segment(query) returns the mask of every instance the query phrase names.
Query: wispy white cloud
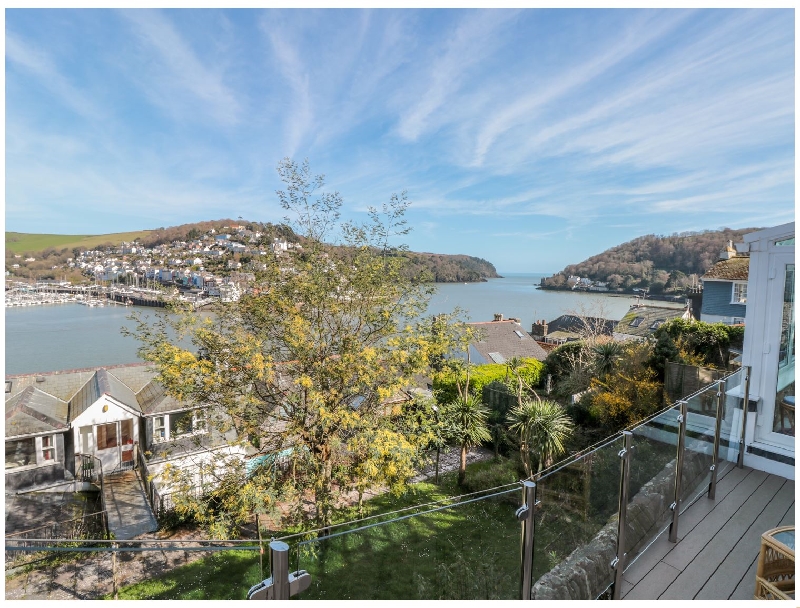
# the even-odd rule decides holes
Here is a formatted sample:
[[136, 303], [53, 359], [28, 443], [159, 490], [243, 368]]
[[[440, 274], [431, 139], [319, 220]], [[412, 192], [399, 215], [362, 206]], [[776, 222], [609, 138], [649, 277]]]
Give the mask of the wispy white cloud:
[[314, 125], [314, 115], [311, 98], [309, 73], [302, 61], [296, 48], [288, 42], [280, 32], [277, 26], [262, 19], [261, 26], [269, 40], [274, 57], [277, 62], [279, 71], [288, 84], [292, 94], [290, 98], [286, 100], [285, 140], [284, 145], [287, 156], [292, 157], [296, 154], [300, 145], [306, 138]]
[[88, 95], [68, 79], [57, 66], [51, 55], [37, 45], [29, 43], [11, 31], [7, 30], [5, 38], [6, 52], [6, 58], [13, 65], [36, 77], [38, 83], [57, 97], [59, 101], [84, 118], [90, 120], [96, 121], [101, 119], [105, 113], [101, 107]]
[[477, 137], [474, 154], [473, 166], [480, 166], [490, 148], [498, 138], [518, 124], [520, 120], [529, 121], [532, 114], [544, 106], [557, 100], [566, 94], [584, 86], [596, 79], [615, 66], [628, 59], [644, 47], [666, 35], [686, 19], [688, 13], [661, 15], [657, 18], [651, 17], [641, 20], [637, 19], [612, 46], [599, 53], [592, 53], [591, 57], [545, 85], [542, 89], [523, 96], [504, 107], [489, 118]]
[[190, 45], [179, 33], [171, 21], [162, 12], [146, 9], [120, 11], [155, 62], [145, 61], [145, 74], [136, 74], [147, 96], [156, 104], [169, 110], [173, 118], [195, 116], [198, 103], [206, 115], [223, 125], [237, 124], [242, 118], [242, 108], [236, 94], [225, 84], [223, 71], [200, 58]]
[[458, 23], [454, 31], [448, 38], [442, 51], [431, 63], [423, 80], [425, 88], [420, 92], [418, 100], [402, 114], [396, 130], [402, 139], [415, 141], [430, 128], [431, 117], [449, 101], [452, 94], [462, 87], [470, 68], [488, 57], [499, 44], [502, 38], [501, 29], [516, 16], [516, 11], [500, 10], [484, 10], [470, 13]]

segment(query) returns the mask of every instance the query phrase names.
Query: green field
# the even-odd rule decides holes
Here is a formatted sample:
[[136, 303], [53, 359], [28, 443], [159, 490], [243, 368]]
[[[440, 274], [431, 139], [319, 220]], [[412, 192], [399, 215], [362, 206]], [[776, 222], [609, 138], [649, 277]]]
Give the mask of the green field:
[[29, 252], [33, 253], [42, 251], [51, 247], [58, 249], [78, 247], [83, 247], [89, 249], [105, 243], [116, 245], [126, 241], [130, 242], [137, 238], [141, 238], [147, 235], [152, 231], [137, 231], [133, 232], [116, 233], [100, 235], [71, 235], [49, 234], [33, 234], [13, 232], [5, 232], [5, 245], [7, 250], [17, 253]]

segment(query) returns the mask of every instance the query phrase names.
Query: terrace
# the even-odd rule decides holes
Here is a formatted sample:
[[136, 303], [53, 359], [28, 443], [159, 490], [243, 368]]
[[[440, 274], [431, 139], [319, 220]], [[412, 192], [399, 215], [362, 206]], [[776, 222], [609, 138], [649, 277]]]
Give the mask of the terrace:
[[624, 573], [621, 594], [623, 600], [671, 599], [676, 600], [753, 600], [755, 588], [756, 567], [762, 533], [776, 527], [794, 524], [794, 481], [749, 468], [731, 468], [718, 482], [715, 501], [704, 499], [693, 504], [681, 517], [678, 543], [670, 543], [666, 534], [661, 535]]

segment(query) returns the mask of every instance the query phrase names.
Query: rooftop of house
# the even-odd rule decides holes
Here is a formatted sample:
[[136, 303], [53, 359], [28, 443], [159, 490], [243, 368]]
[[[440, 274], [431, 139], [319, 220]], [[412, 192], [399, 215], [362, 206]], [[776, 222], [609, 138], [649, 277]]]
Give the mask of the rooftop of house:
[[155, 371], [146, 364], [125, 365], [44, 373], [6, 376], [6, 437], [28, 435], [69, 428], [69, 424], [105, 394], [136, 412], [146, 415], [191, 409], [191, 405], [167, 395], [165, 390], [155, 379]]
[[744, 281], [748, 280], [749, 261], [749, 257], [745, 256], [737, 256], [729, 259], [721, 260], [714, 264], [701, 278], [705, 281], [709, 279], [714, 280]]
[[68, 428], [68, 403], [44, 392], [32, 386], [28, 386], [6, 401], [5, 424], [5, 437], [13, 437], [22, 435], [52, 432]]
[[547, 354], [543, 348], [527, 333], [516, 319], [469, 323], [468, 325], [479, 332], [477, 338], [472, 342], [472, 346], [489, 362], [502, 363], [515, 356], [520, 357], [533, 358], [542, 361], [546, 358]]
[[688, 318], [689, 313], [687, 309], [683, 308], [673, 308], [642, 305], [633, 305], [627, 314], [617, 323], [614, 329], [614, 333], [643, 338], [650, 335], [661, 325], [667, 321], [676, 318]]

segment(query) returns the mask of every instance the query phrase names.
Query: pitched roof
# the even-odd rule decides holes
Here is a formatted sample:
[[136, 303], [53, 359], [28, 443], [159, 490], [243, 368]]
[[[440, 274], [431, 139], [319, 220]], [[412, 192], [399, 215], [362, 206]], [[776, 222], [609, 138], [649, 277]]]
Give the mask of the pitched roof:
[[630, 336], [645, 337], [653, 333], [660, 325], [669, 320], [681, 317], [686, 318], [688, 311], [684, 308], [674, 308], [639, 305], [635, 305], [630, 308], [628, 313], [618, 322], [614, 330], [614, 334], [622, 334]]
[[749, 257], [745, 256], [738, 256], [725, 260], [721, 260], [714, 264], [701, 278], [706, 279], [740, 281], [745, 281], [748, 279], [749, 261]]
[[64, 401], [42, 391], [33, 386], [29, 386], [6, 402], [5, 421], [5, 437], [13, 437], [23, 435], [30, 435], [65, 430], [69, 428], [68, 421], [68, 404]]
[[472, 345], [486, 360], [501, 363], [515, 356], [521, 357], [532, 358], [542, 361], [546, 358], [547, 354], [544, 350], [516, 321], [507, 320], [467, 324], [479, 331], [478, 340], [473, 341]]
[[563, 332], [566, 334], [582, 334], [585, 330], [596, 331], [603, 335], [611, 335], [617, 321], [596, 317], [583, 317], [568, 314], [561, 316], [547, 324], [548, 336], [556, 332]]
[[74, 420], [101, 397], [106, 395], [136, 411], [142, 411], [133, 391], [114, 375], [101, 367], [70, 400], [70, 420]]
[[[28, 374], [6, 375], [6, 381], [11, 383], [11, 392], [6, 394], [6, 400], [29, 386], [33, 386], [64, 401], [69, 401], [85, 386], [86, 382], [95, 375], [97, 368], [85, 368], [73, 370]], [[103, 367], [112, 373], [135, 392], [139, 390], [155, 376], [149, 363], [136, 363], [110, 366]]]
[[139, 404], [142, 412], [147, 415], [164, 413], [181, 410], [190, 409], [189, 404], [176, 399], [167, 393], [165, 387], [159, 383], [153, 380], [143, 387], [136, 395]]

